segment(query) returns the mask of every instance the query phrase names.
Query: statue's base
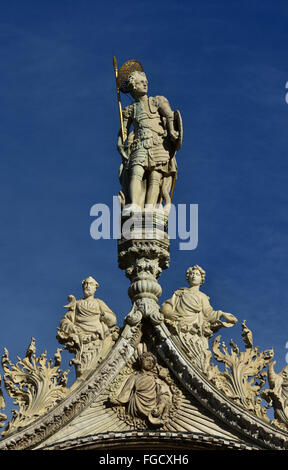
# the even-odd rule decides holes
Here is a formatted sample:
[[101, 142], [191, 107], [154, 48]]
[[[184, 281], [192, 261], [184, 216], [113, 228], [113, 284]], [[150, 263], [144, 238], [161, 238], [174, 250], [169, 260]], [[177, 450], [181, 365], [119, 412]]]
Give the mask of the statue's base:
[[149, 208], [141, 210], [138, 206], [128, 205], [123, 208], [121, 219], [121, 239], [129, 240], [133, 239], [142, 240], [153, 240], [155, 239], [159, 240], [164, 239], [168, 240], [168, 215], [164, 210], [162, 206], [158, 208]]

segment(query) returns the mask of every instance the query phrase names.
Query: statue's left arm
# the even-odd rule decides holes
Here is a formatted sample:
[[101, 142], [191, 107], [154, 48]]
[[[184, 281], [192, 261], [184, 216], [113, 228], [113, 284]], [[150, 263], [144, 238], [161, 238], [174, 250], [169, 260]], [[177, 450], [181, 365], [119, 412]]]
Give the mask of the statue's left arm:
[[160, 311], [164, 316], [167, 320], [175, 321], [179, 320], [179, 313], [177, 312], [177, 308], [179, 300], [180, 295], [181, 296], [183, 289], [178, 289], [180, 290], [175, 291], [170, 299], [166, 300], [162, 305], [160, 309]]
[[[224, 312], [220, 310], [216, 311], [217, 310], [214, 310], [209, 301], [209, 297], [204, 294], [203, 293], [202, 301], [203, 309], [203, 313], [206, 319], [208, 320], [212, 327], [213, 327], [213, 325], [221, 327], [221, 326], [230, 327], [234, 325], [237, 321], [237, 318], [232, 314]], [[227, 321], [223, 321], [220, 319], [223, 319]]]
[[75, 310], [69, 310], [63, 317], [60, 323], [60, 330], [61, 330], [65, 333], [69, 334], [70, 333], [76, 333], [77, 331], [77, 327], [75, 324]]
[[179, 134], [174, 128], [174, 113], [171, 108], [169, 102], [166, 98], [162, 96], [158, 96], [158, 110], [160, 115], [166, 118], [167, 122], [167, 128], [171, 137], [174, 142], [178, 139]]
[[132, 113], [132, 109], [131, 105], [123, 109], [122, 113], [123, 119], [123, 125], [124, 135], [123, 137], [124, 141], [122, 141], [122, 136], [121, 130], [120, 128], [118, 136], [117, 147], [118, 151], [123, 158], [127, 160], [128, 156], [126, 152], [125, 143], [126, 139], [127, 139], [132, 122], [131, 113]]
[[116, 324], [117, 320], [115, 315], [112, 311], [105, 303], [105, 302], [99, 299], [98, 299], [100, 310], [100, 315], [101, 321], [105, 323], [108, 327], [114, 326]]

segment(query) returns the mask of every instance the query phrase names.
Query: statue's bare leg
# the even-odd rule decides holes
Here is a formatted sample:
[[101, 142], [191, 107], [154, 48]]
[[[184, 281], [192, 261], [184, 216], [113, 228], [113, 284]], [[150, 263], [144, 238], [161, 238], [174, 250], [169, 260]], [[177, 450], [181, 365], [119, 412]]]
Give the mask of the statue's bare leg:
[[160, 183], [162, 178], [162, 174], [159, 172], [155, 170], [153, 170], [150, 174], [148, 184], [148, 189], [145, 203], [147, 204], [151, 204], [154, 206], [156, 206], [158, 200], [160, 187]]
[[144, 169], [141, 165], [137, 164], [138, 165], [134, 165], [131, 169], [130, 190], [130, 196], [132, 204], [137, 204], [135, 205], [141, 206], [141, 194], [143, 190], [142, 185], [143, 178], [144, 174]]

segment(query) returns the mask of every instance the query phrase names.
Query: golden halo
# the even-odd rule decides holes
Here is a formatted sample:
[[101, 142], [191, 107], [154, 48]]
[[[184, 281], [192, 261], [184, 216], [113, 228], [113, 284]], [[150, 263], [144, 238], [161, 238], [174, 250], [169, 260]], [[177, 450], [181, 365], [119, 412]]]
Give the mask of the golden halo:
[[127, 80], [131, 73], [135, 71], [139, 71], [142, 72], [143, 68], [140, 62], [135, 60], [128, 60], [128, 61], [124, 63], [118, 71], [117, 84], [121, 92], [125, 93], [125, 94], [129, 92], [127, 86]]

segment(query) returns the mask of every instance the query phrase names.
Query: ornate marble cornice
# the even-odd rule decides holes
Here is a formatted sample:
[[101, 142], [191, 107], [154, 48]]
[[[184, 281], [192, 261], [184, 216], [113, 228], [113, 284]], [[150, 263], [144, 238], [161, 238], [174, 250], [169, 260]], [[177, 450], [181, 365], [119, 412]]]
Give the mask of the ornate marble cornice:
[[81, 450], [96, 449], [107, 449], [108, 445], [116, 449], [124, 445], [126, 449], [137, 447], [146, 448], [149, 444], [149, 450], [154, 448], [159, 449], [168, 448], [171, 452], [171, 441], [173, 441], [173, 449], [209, 448], [215, 449], [224, 447], [228, 450], [259, 450], [259, 447], [247, 444], [243, 442], [235, 441], [225, 438], [207, 435], [203, 433], [191, 433], [164, 431], [128, 431], [124, 432], [114, 432], [100, 433], [96, 435], [91, 435], [73, 439], [69, 439], [63, 442], [54, 443], [50, 445], [45, 446], [40, 450], [56, 450], [77, 449]]

